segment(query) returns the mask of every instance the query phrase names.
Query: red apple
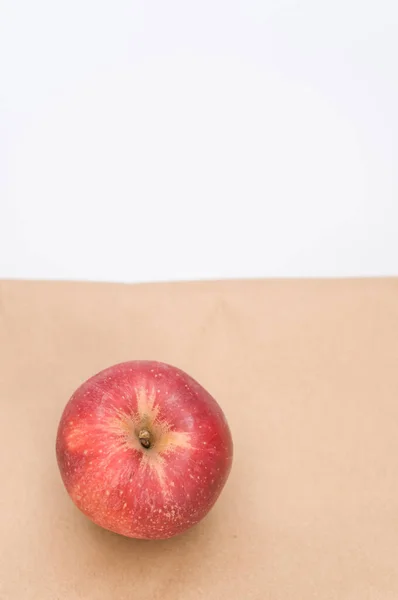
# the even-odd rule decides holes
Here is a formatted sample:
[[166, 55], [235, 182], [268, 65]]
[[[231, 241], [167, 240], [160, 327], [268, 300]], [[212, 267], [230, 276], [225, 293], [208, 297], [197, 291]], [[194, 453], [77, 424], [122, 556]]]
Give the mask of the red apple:
[[129, 537], [149, 539], [169, 538], [184, 531], [202, 519], [215, 503], [228, 477], [232, 462], [233, 447], [230, 431], [222, 410], [214, 399], [199, 383], [179, 369], [157, 361], [132, 361], [113, 366], [95, 375], [80, 386], [66, 405], [59, 426], [56, 445], [57, 460], [65, 487], [77, 507], [95, 523], [109, 530]]

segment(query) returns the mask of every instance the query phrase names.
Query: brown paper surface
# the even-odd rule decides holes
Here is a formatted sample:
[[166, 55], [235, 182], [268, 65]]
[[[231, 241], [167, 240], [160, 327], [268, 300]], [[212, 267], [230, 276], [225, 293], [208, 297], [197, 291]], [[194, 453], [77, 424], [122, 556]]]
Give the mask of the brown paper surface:
[[[398, 600], [398, 279], [345, 281], [261, 281], [136, 285], [0, 282], [0, 598], [4, 600], [200, 600], [240, 599], [245, 600]], [[217, 504], [205, 520], [182, 536], [167, 541], [149, 542], [126, 539], [96, 527], [76, 509], [65, 492], [56, 465], [54, 446], [58, 421], [66, 401], [83, 380], [113, 363], [136, 358], [162, 359], [187, 371], [215, 396], [227, 415], [234, 439], [235, 455], [231, 476]]]

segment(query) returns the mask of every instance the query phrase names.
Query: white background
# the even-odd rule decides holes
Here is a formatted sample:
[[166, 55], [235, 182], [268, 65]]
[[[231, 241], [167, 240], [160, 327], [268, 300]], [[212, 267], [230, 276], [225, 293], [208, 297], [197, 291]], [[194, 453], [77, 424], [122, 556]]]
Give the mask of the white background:
[[398, 3], [394, 0], [296, 0], [129, 0], [67, 0], [0, 0], [0, 277], [137, 281], [226, 277], [371, 275], [398, 274]]

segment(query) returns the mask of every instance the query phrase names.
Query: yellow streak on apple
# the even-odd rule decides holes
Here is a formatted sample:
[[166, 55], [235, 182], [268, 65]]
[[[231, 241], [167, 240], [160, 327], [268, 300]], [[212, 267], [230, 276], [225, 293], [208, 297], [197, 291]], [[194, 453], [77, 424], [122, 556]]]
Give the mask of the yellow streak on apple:
[[[190, 433], [173, 431], [167, 421], [159, 418], [159, 406], [155, 405], [156, 397], [156, 390], [152, 386], [148, 392], [146, 386], [133, 388], [137, 399], [137, 410], [129, 414], [110, 405], [102, 407], [103, 417], [101, 421], [93, 423], [89, 421], [68, 423], [70, 427], [67, 437], [67, 445], [69, 452], [80, 452], [88, 456], [87, 441], [93, 435], [107, 439], [107, 444], [98, 452], [104, 455], [101, 458], [101, 467], [106, 468], [115, 453], [133, 448], [143, 454], [140, 464], [140, 470], [150, 469], [156, 474], [162, 486], [162, 490], [166, 493], [165, 478], [165, 457], [181, 448], [191, 448]], [[138, 438], [138, 431], [145, 428], [150, 432], [153, 441], [152, 446], [148, 449], [143, 448]], [[114, 434], [111, 438], [109, 434]]]

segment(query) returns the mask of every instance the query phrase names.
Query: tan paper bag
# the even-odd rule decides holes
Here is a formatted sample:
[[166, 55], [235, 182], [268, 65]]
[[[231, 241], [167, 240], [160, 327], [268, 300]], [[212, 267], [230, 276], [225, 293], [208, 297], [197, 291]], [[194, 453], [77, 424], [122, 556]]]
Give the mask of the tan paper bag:
[[[136, 285], [0, 282], [0, 540], [0, 600], [311, 600], [398, 600], [398, 279], [345, 281], [259, 281]], [[150, 542], [130, 540], [97, 528], [75, 508], [65, 492], [56, 465], [54, 445], [58, 421], [66, 401], [80, 382], [111, 364], [135, 358], [152, 358], [175, 364], [191, 374], [218, 399], [229, 420], [235, 443], [234, 465], [225, 490], [208, 517], [185, 535], [166, 541]]]

